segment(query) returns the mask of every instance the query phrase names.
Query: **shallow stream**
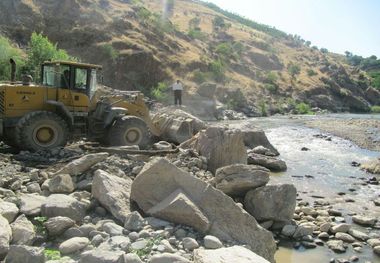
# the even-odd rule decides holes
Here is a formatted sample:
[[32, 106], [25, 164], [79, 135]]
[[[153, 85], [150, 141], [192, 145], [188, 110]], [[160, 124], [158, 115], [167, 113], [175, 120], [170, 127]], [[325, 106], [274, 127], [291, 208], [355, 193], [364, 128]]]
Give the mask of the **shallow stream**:
[[[373, 185], [361, 185], [370, 175], [351, 165], [353, 161], [361, 163], [380, 156], [380, 152], [371, 151], [360, 148], [351, 142], [318, 130], [306, 127], [304, 122], [315, 118], [333, 118], [340, 119], [359, 118], [366, 119], [371, 118], [380, 120], [380, 115], [365, 115], [339, 114], [341, 115], [285, 117], [255, 118], [244, 123], [264, 129], [270, 141], [281, 153], [280, 157], [287, 162], [288, 170], [283, 173], [273, 173], [271, 177], [271, 183], [293, 183], [297, 188], [301, 199], [312, 203], [317, 200], [327, 201], [336, 209], [341, 210], [343, 214], [356, 213], [374, 216], [380, 219], [380, 207], [375, 206], [372, 200], [380, 195], [380, 187]], [[293, 249], [291, 243], [282, 242], [276, 256], [277, 263], [328, 263], [332, 258], [339, 259], [347, 259], [354, 255], [359, 256], [359, 262], [365, 262], [380, 263], [380, 257], [376, 256], [369, 247], [363, 247], [363, 252], [359, 254], [353, 252], [351, 244], [345, 254], [336, 254], [326, 247], [318, 247], [314, 249]], [[320, 134], [331, 136], [331, 140], [314, 136]], [[242, 122], [231, 122], [230, 126], [239, 126]], [[302, 152], [303, 146], [311, 150]], [[355, 202], [346, 202], [347, 198]], [[360, 231], [367, 231], [362, 227]], [[345, 219], [350, 223], [349, 218]]]

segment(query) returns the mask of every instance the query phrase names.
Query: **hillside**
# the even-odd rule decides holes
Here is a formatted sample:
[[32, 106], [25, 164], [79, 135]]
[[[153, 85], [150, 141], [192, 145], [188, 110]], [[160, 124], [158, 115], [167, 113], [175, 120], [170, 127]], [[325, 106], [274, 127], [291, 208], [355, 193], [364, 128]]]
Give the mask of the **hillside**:
[[101, 64], [104, 68], [104, 83], [114, 88], [130, 90], [139, 89], [148, 94], [159, 82], [170, 83], [177, 78], [183, 80], [188, 91], [185, 99], [193, 108], [206, 107], [213, 98], [215, 85], [201, 83], [216, 82], [216, 98], [231, 108], [244, 112], [249, 115], [272, 114], [302, 110], [303, 102], [311, 106], [332, 111], [344, 111], [365, 112], [370, 110], [370, 106], [380, 103], [380, 92], [370, 87], [369, 76], [355, 66], [349, 64], [345, 56], [331, 53], [324, 49], [320, 50], [298, 36], [288, 35], [276, 29], [255, 23], [222, 11], [215, 6], [196, 1], [185, 0], [167, 1], [168, 5], [164, 8], [161, 1], [147, 0], [142, 1], [134, 0], [70, 0], [60, 1], [38, 0], [6, 0], [0, 2], [0, 33], [21, 48], [26, 48], [32, 32], [41, 32], [61, 48], [67, 50], [69, 54], [87, 62]]

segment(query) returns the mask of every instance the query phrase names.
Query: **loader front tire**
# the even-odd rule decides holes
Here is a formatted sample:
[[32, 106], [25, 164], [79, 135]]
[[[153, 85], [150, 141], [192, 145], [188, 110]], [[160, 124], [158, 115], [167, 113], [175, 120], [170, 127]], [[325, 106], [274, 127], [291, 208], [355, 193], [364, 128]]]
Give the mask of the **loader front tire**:
[[19, 136], [18, 140], [20, 143], [19, 147], [23, 150], [36, 151], [50, 149], [65, 146], [67, 142], [68, 138], [68, 126], [65, 120], [53, 112], [37, 111], [28, 114], [21, 118], [16, 128], [17, 132], [15, 133]]
[[145, 149], [149, 145], [150, 141], [150, 136], [148, 128], [145, 122], [141, 119], [137, 117], [131, 116], [126, 116], [116, 120], [109, 130], [106, 136], [106, 144], [113, 146], [129, 146], [138, 145], [141, 149]]

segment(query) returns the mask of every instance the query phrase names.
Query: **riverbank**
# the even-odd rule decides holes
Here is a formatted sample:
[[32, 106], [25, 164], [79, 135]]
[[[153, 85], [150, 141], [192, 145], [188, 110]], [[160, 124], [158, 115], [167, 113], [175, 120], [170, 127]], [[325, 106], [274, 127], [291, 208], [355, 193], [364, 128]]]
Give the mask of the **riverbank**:
[[325, 132], [328, 132], [342, 138], [349, 140], [353, 142], [362, 148], [375, 151], [380, 151], [380, 119], [316, 119], [311, 121], [307, 121], [305, 124], [309, 127], [316, 128], [321, 130]]

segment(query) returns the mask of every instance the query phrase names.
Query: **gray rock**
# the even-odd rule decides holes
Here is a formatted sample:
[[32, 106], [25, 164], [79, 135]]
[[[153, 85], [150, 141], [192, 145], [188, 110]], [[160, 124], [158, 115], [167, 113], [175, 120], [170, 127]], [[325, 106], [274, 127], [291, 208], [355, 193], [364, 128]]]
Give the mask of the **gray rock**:
[[232, 262], [245, 263], [268, 263], [270, 262], [251, 251], [246, 248], [239, 246], [235, 246], [227, 248], [221, 248], [213, 250], [198, 249], [194, 251], [194, 263], [228, 263]]
[[377, 246], [380, 246], [380, 239], [369, 239], [365, 242], [367, 242], [367, 244], [373, 248]]
[[[211, 223], [208, 232], [213, 235], [223, 240], [233, 240], [250, 245], [252, 250], [273, 262], [276, 246], [271, 233], [259, 226], [255, 219], [247, 213], [241, 208], [230, 198], [206, 183], [171, 164], [166, 159], [160, 158], [156, 158], [145, 165], [143, 169], [133, 182], [131, 194], [131, 198], [136, 201], [140, 208], [145, 212], [166, 203], [171, 213], [167, 214], [163, 214], [159, 217], [177, 223], [186, 223], [181, 221], [183, 213], [194, 213], [194, 207]], [[175, 201], [179, 195], [182, 195], [182, 201], [175, 204], [167, 202], [171, 198]], [[203, 224], [199, 225], [194, 225], [195, 229], [204, 231]], [[183, 205], [184, 203], [193, 205], [191, 207], [178, 206], [175, 210], [174, 205]], [[256, 241], [261, 239], [261, 243]], [[161, 210], [165, 210], [165, 206]], [[170, 196], [177, 193], [177, 195]]]
[[76, 221], [81, 221], [86, 215], [86, 211], [88, 207], [86, 203], [79, 201], [73, 197], [62, 194], [52, 194], [44, 202], [41, 207], [41, 212], [42, 216], [45, 216], [49, 218], [59, 216], [68, 217]]
[[297, 239], [297, 238], [301, 238], [307, 236], [312, 235], [313, 231], [313, 227], [309, 226], [307, 226], [299, 225], [296, 230], [293, 236], [293, 237]]
[[0, 261], [8, 252], [9, 248], [9, 244], [12, 238], [12, 230], [7, 219], [0, 215]]
[[258, 129], [254, 127], [250, 127], [248, 128], [244, 128], [242, 129], [244, 140], [244, 144], [249, 148], [255, 148], [259, 146], [261, 146], [266, 148], [276, 155], [279, 155], [279, 153], [275, 147], [270, 143], [264, 131], [260, 129]]
[[341, 240], [347, 243], [352, 243], [356, 241], [355, 238], [350, 235], [346, 233], [339, 232], [335, 234], [335, 237], [337, 240]]
[[28, 193], [41, 193], [41, 189], [39, 184], [37, 182], [33, 182], [31, 183], [26, 186], [27, 188]]
[[281, 234], [287, 237], [292, 237], [295, 233], [297, 229], [297, 226], [295, 225], [288, 225], [284, 226], [281, 232]]
[[258, 188], [250, 191], [246, 194], [244, 202], [245, 207], [247, 211], [251, 214], [258, 220], [270, 220], [286, 222], [290, 221], [293, 217], [294, 211], [295, 211], [297, 190], [294, 185], [288, 184], [282, 185], [270, 185]]
[[373, 252], [378, 255], [380, 255], [380, 246], [377, 246], [373, 248]]
[[75, 237], [65, 241], [59, 245], [59, 251], [63, 254], [71, 254], [81, 250], [85, 248], [90, 242], [88, 238], [84, 237]]
[[144, 227], [145, 223], [145, 221], [140, 214], [136, 211], [134, 211], [127, 215], [124, 226], [127, 229], [131, 231], [139, 231]]
[[206, 235], [204, 238], [204, 245], [206, 249], [217, 249], [223, 247], [223, 245], [222, 243], [217, 237], [209, 235]]
[[[174, 253], [175, 251], [175, 249], [173, 248], [168, 240], [162, 240], [160, 243], [160, 245], [164, 248], [162, 252]], [[194, 244], [186, 244], [190, 247], [196, 245]]]
[[103, 226], [103, 231], [107, 233], [111, 236], [116, 236], [123, 235], [123, 231], [124, 229], [123, 227], [118, 225], [114, 223], [108, 222], [110, 223], [105, 223]]
[[5, 263], [45, 263], [44, 247], [34, 247], [18, 245], [12, 245], [10, 248], [9, 252], [5, 260]]
[[35, 230], [33, 224], [27, 219], [25, 215], [21, 215], [10, 225], [12, 230], [12, 244], [19, 245], [32, 245], [34, 240], [36, 236]]
[[71, 219], [72, 218], [57, 216], [59, 217], [54, 217], [47, 220], [44, 224], [49, 234], [49, 236], [58, 236], [64, 233], [66, 230], [75, 225], [75, 221]]
[[138, 240], [140, 241], [133, 242], [131, 245], [131, 249], [134, 250], [139, 250], [143, 249], [148, 245], [148, 241], [146, 240]]
[[129, 254], [124, 255], [124, 263], [143, 263], [138, 255], [131, 253], [127, 253]]
[[128, 177], [125, 179], [110, 175], [106, 172], [101, 170], [97, 170], [94, 177], [93, 181], [92, 190], [92, 194], [102, 205], [105, 208], [116, 218], [121, 222], [124, 223], [130, 213], [130, 191], [132, 183], [132, 180]]
[[46, 197], [44, 196], [37, 195], [31, 194], [24, 194], [20, 196], [20, 212], [28, 216], [36, 216], [40, 214], [42, 204], [46, 201]]
[[346, 246], [345, 248], [344, 244], [342, 240], [331, 240], [327, 242], [327, 246], [332, 250], [335, 252], [340, 253], [344, 253], [346, 250]]
[[321, 224], [320, 227], [320, 231], [323, 232], [327, 232], [329, 231], [331, 227], [331, 223], [326, 222], [326, 223]]
[[19, 210], [15, 204], [13, 203], [7, 202], [0, 200], [0, 215], [1, 215], [8, 220], [9, 223], [13, 222], [19, 212]]
[[52, 193], [70, 193], [74, 191], [75, 187], [72, 179], [70, 175], [68, 174], [57, 174], [51, 180], [50, 179], [48, 184], [49, 190]]
[[109, 251], [98, 249], [93, 249], [95, 250], [87, 251], [82, 253], [80, 258], [79, 263], [129, 263], [128, 261], [124, 261], [124, 256], [125, 252], [121, 251]]
[[185, 258], [178, 255], [166, 253], [162, 253], [164, 254], [158, 254], [151, 257], [148, 261], [148, 263], [190, 263], [190, 261]]
[[66, 165], [61, 169], [55, 173], [55, 175], [60, 174], [68, 174], [72, 176], [75, 176], [80, 175], [91, 168], [94, 165], [106, 159], [109, 155], [108, 153], [97, 153], [93, 154], [89, 154], [82, 157], [71, 162]]
[[248, 161], [247, 159], [248, 164], [263, 166], [263, 167], [267, 168], [272, 171], [277, 172], [285, 171], [287, 170], [287, 166], [285, 162], [284, 161], [274, 157], [257, 154], [253, 153], [254, 152], [249, 152], [248, 155]]
[[369, 235], [358, 230], [352, 229], [351, 228], [348, 232], [349, 234], [359, 240], [364, 241], [368, 240], [370, 238]]
[[335, 226], [331, 227], [331, 232], [334, 233], [343, 232], [341, 233], [346, 233], [350, 230], [351, 226], [351, 225], [344, 223], [340, 224], [339, 224]]
[[369, 217], [357, 215], [353, 216], [352, 215], [352, 219], [354, 223], [364, 226], [370, 226], [370, 227], [374, 226], [377, 220], [376, 218]]
[[148, 225], [149, 225], [154, 229], [164, 228], [172, 224], [169, 222], [168, 221], [153, 217], [146, 217], [145, 219]]
[[193, 147], [199, 154], [207, 158], [208, 168], [211, 172], [215, 173], [218, 168], [226, 166], [233, 164], [247, 164], [247, 155], [243, 139], [243, 135], [241, 131], [232, 129], [227, 129], [220, 127], [210, 127], [205, 130], [199, 132], [195, 141]]
[[215, 177], [216, 188], [220, 190], [228, 195], [233, 196], [244, 196], [248, 191], [267, 184], [269, 181], [269, 170], [263, 167], [259, 166], [238, 164], [228, 166], [217, 169]]
[[253, 154], [254, 153], [268, 156], [275, 156], [277, 155], [270, 150], [269, 149], [262, 146], [258, 146], [252, 149]]
[[184, 248], [191, 251], [199, 247], [199, 246], [198, 242], [194, 239], [189, 237], [187, 237], [183, 239], [182, 242]]

